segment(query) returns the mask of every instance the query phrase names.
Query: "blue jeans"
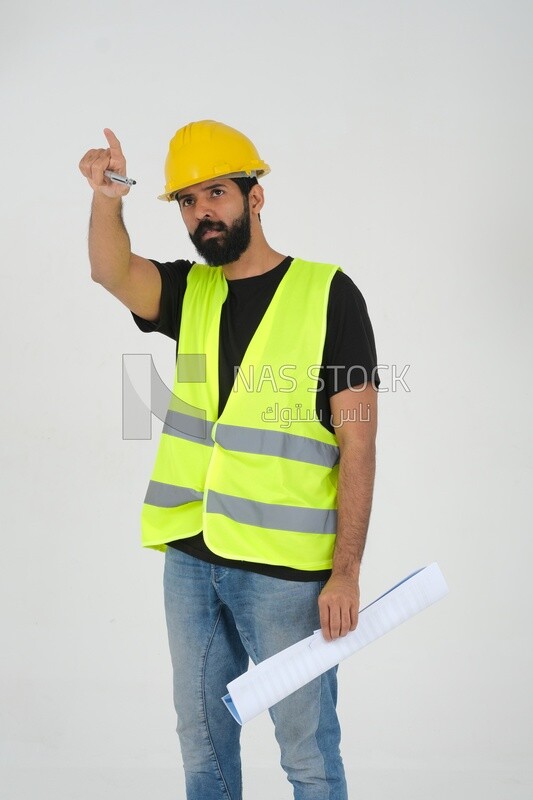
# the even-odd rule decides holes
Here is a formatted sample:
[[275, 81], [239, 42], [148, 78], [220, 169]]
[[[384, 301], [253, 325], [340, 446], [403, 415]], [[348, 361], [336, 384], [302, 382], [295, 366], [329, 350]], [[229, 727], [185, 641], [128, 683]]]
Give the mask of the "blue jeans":
[[[257, 663], [309, 634], [319, 627], [317, 600], [323, 582], [296, 582], [278, 579], [238, 569], [212, 565], [169, 547], [166, 551], [164, 577], [166, 617], [174, 675], [174, 699], [178, 720], [177, 726], [185, 772], [187, 800], [241, 800], [240, 728], [221, 700], [228, 683], [248, 668], [248, 658]], [[335, 667], [275, 705], [270, 711], [281, 752], [281, 763], [294, 789], [294, 800], [348, 800], [342, 761], [339, 750], [340, 730], [336, 712], [337, 681]]]

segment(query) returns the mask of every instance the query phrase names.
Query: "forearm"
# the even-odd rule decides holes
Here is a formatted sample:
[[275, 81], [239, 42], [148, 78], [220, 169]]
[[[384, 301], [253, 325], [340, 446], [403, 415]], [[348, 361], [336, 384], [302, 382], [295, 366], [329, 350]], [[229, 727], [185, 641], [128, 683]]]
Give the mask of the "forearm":
[[366, 539], [371, 507], [375, 468], [375, 449], [374, 442], [367, 441], [364, 445], [359, 441], [352, 441], [341, 445], [340, 453], [337, 512], [338, 513], [336, 543], [333, 558], [332, 574], [319, 596], [318, 604], [322, 631], [327, 641], [331, 640], [355, 630], [358, 621], [359, 599], [359, 572]]
[[339, 468], [337, 518], [337, 531], [332, 574], [358, 580], [361, 562], [365, 545], [371, 510], [375, 471], [375, 441], [348, 443], [341, 449]]
[[89, 256], [91, 267], [91, 278], [107, 288], [111, 288], [121, 282], [128, 272], [131, 256], [131, 250], [130, 239], [122, 219], [122, 197], [108, 197], [95, 191], [93, 198], [89, 231]]

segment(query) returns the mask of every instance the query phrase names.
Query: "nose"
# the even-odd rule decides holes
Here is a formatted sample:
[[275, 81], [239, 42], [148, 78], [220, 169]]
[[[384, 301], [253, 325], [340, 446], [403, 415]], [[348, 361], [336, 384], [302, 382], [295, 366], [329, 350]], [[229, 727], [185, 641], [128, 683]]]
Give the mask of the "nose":
[[212, 211], [209, 205], [209, 198], [197, 198], [195, 205], [195, 216], [198, 221], [208, 218], [212, 218]]

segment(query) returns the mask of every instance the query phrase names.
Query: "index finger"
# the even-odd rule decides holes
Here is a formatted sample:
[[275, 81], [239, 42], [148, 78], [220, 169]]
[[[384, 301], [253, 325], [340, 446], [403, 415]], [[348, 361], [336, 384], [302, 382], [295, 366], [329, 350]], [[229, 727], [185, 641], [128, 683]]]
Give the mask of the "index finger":
[[123, 156], [123, 155], [120, 143], [118, 139], [112, 130], [104, 127], [104, 134], [108, 142], [111, 151], [111, 155], [118, 155]]
[[319, 604], [319, 610], [320, 626], [324, 637], [327, 641], [331, 641], [333, 638], [332, 633], [330, 629], [330, 615], [329, 606], [323, 604]]

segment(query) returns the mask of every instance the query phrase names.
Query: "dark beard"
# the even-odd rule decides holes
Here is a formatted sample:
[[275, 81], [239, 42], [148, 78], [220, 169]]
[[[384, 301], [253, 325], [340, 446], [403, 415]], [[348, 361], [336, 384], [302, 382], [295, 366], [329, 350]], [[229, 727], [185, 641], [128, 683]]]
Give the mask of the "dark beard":
[[[244, 207], [242, 215], [234, 221], [230, 228], [222, 222], [216, 222], [206, 219], [199, 223], [194, 234], [189, 234], [191, 240], [200, 256], [211, 266], [223, 266], [237, 261], [248, 248], [251, 240], [251, 229], [248, 198], [244, 197]], [[203, 240], [203, 236], [206, 231], [222, 231], [220, 236]]]

